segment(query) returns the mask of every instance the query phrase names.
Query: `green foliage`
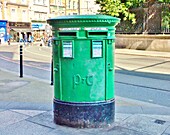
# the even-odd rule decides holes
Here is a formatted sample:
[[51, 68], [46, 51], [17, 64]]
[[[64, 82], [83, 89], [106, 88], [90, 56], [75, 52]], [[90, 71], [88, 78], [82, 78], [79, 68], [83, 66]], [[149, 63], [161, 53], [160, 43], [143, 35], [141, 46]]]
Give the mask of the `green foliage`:
[[[136, 8], [140, 7], [144, 8], [148, 8], [150, 2], [150, 4], [152, 4], [156, 3], [161, 5], [163, 6], [162, 11], [162, 27], [165, 28], [170, 28], [170, 0], [133, 0], [96, 0], [96, 3], [100, 5], [101, 9], [98, 11], [102, 14], [110, 15], [113, 16], [121, 18], [122, 21], [121, 26], [121, 28], [125, 29], [123, 31], [132, 31], [140, 30], [139, 27], [139, 25], [142, 29], [142, 25], [143, 21], [144, 20], [140, 21], [140, 17], [143, 19], [143, 17], [140, 16], [137, 15], [139, 14], [134, 14], [137, 12], [130, 12], [135, 10], [133, 9]], [[136, 20], [137, 18], [137, 22]], [[125, 27], [122, 27], [123, 26]]]
[[162, 27], [165, 28], [170, 28], [170, 0], [158, 0], [158, 2], [162, 3], [163, 6], [162, 11]]
[[170, 28], [170, 8], [166, 5], [168, 4], [164, 4], [163, 10], [162, 13], [162, 27], [165, 28]]
[[140, 6], [147, 0], [134, 0], [136, 1], [132, 0], [96, 0], [96, 3], [100, 5], [101, 9], [101, 10], [98, 11], [102, 14], [104, 14], [109, 15], [117, 17], [119, 17], [125, 21], [128, 20], [132, 22], [132, 24], [135, 24], [136, 22], [135, 14], [130, 12], [131, 7], [132, 8], [135, 8]]
[[158, 0], [158, 2], [166, 3], [170, 3], [170, 0]]
[[146, 3], [146, 0], [124, 0], [126, 1], [125, 4], [128, 8], [134, 8], [141, 7], [142, 6], [145, 1]]

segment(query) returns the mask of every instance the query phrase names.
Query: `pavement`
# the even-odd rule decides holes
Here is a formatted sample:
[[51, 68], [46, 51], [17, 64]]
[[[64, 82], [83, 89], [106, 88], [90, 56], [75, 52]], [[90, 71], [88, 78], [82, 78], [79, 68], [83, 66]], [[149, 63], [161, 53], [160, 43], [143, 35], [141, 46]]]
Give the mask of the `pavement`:
[[145, 56], [154, 57], [155, 57], [170, 58], [170, 52], [166, 52], [156, 51], [149, 51], [141, 50], [127, 49], [117, 49], [116, 48], [115, 53], [120, 54], [135, 55]]
[[[87, 128], [83, 129], [79, 128], [73, 128], [54, 124], [53, 119], [52, 105], [53, 93], [53, 86], [50, 85], [50, 81], [42, 80], [35, 78], [31, 76], [25, 76], [21, 79], [17, 73], [16, 73], [0, 69], [0, 135], [170, 135], [170, 107], [162, 106], [150, 103], [132, 99], [116, 96], [116, 105], [115, 122], [107, 127], [103, 128]], [[122, 49], [124, 50], [116, 50], [116, 53], [124, 53], [128, 54], [132, 51]], [[128, 88], [126, 85], [122, 86], [116, 84], [117, 89], [125, 87]], [[152, 52], [149, 54], [154, 57], [158, 55]], [[163, 56], [163, 53], [158, 52], [161, 56], [159, 57], [168, 57], [165, 55]], [[134, 51], [134, 56], [136, 54], [138, 52]], [[136, 85], [137, 89], [142, 89], [137, 86]], [[144, 55], [144, 54], [140, 52], [138, 53], [140, 56], [140, 53]]]

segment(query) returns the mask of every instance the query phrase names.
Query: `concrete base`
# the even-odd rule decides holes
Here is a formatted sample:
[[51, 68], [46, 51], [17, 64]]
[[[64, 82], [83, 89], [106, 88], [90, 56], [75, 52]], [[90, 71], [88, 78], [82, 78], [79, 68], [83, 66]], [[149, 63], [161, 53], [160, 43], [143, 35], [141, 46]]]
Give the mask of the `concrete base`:
[[85, 103], [65, 102], [58, 100], [54, 99], [54, 121], [56, 124], [79, 128], [91, 128], [104, 127], [114, 122], [115, 110], [115, 101], [114, 99], [112, 100], [100, 102]]

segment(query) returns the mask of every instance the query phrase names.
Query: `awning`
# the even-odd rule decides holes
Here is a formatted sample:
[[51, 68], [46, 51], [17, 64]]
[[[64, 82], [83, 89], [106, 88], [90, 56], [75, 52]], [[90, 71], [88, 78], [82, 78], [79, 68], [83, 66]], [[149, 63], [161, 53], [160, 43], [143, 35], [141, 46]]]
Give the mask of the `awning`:
[[18, 28], [12, 28], [11, 30], [18, 32], [32, 32], [34, 31], [30, 29]]

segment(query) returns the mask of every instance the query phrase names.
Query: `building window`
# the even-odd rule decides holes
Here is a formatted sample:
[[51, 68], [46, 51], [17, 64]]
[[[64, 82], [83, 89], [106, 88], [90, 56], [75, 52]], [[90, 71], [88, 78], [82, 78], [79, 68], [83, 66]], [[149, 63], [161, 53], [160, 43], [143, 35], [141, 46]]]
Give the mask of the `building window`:
[[11, 9], [11, 12], [14, 13], [15, 13], [16, 10], [15, 9]]
[[22, 20], [23, 22], [27, 22], [28, 21], [27, 18], [28, 20], [27, 16], [27, 12], [28, 11], [24, 10], [22, 12]]
[[71, 9], [71, 0], [69, 0], [69, 3], [68, 8]]
[[59, 5], [62, 6], [62, 0], [59, 0]]
[[16, 3], [16, 0], [9, 0], [13, 3]]
[[26, 2], [26, 0], [21, 0], [21, 2], [25, 4]]
[[77, 2], [73, 1], [73, 9], [76, 9], [76, 3]]
[[16, 9], [11, 9], [11, 19], [13, 20], [17, 20]]
[[34, 13], [34, 18], [35, 20], [39, 20], [39, 14], [38, 13]]
[[43, 5], [46, 5], [46, 0], [43, 0]]
[[39, 13], [38, 16], [38, 20], [41, 20], [41, 13]]

